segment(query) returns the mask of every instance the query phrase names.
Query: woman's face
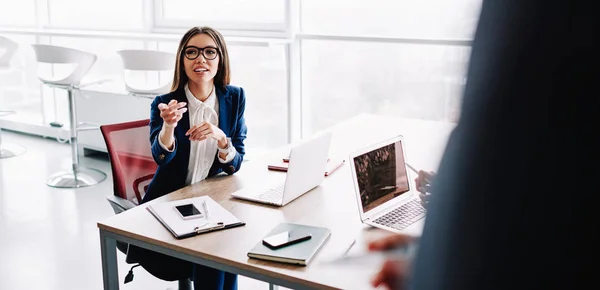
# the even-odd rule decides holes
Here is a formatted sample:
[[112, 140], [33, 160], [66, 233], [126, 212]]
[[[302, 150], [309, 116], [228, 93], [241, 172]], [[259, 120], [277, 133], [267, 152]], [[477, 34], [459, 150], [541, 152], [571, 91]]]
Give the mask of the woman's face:
[[216, 44], [210, 36], [206, 34], [197, 34], [189, 40], [183, 51], [183, 63], [185, 70], [185, 72], [189, 79], [191, 81], [198, 84], [204, 83], [212, 81], [217, 73], [220, 59]]

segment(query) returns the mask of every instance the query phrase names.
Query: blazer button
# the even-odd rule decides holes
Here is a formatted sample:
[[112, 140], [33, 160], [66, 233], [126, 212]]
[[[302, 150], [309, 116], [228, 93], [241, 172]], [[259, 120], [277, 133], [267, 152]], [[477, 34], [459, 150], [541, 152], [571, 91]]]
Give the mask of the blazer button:
[[235, 167], [231, 165], [228, 167], [230, 173], [233, 174], [235, 171]]
[[165, 154], [161, 154], [158, 156], [159, 160], [164, 160], [165, 156]]

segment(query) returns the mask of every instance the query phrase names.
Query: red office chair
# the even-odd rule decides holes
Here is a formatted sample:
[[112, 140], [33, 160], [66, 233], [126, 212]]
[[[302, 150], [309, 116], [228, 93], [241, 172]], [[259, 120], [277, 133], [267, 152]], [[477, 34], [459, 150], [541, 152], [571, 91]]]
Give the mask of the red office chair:
[[109, 202], [113, 208], [116, 214], [140, 204], [149, 183], [158, 167], [152, 157], [149, 140], [149, 119], [143, 120], [99, 126], [105, 141], [110, 160], [113, 179], [114, 194], [108, 197]]
[[[155, 172], [158, 166], [153, 159], [149, 141], [149, 119], [100, 126], [100, 127], [108, 152], [112, 170], [114, 194], [106, 197], [116, 215], [136, 206], [140, 203]], [[191, 282], [189, 279], [179, 280], [179, 289], [191, 289]], [[129, 244], [117, 241], [117, 248], [126, 255]], [[135, 264], [138, 262], [128, 256], [126, 262], [130, 264]], [[126, 278], [126, 282], [130, 281], [133, 277], [132, 270]]]

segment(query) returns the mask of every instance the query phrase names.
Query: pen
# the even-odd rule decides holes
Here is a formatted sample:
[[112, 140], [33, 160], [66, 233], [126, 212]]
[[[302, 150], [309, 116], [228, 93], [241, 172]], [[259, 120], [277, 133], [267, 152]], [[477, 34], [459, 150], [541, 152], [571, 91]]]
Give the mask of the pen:
[[[412, 166], [408, 163], [406, 163], [407, 167], [412, 171], [418, 175], [419, 175], [419, 170], [418, 170]], [[425, 176], [424, 175], [425, 182], [427, 183], [431, 183], [430, 179]]]
[[343, 254], [344, 255], [346, 255], [352, 248], [356, 242], [356, 239], [354, 239], [348, 247]]
[[207, 200], [204, 200], [202, 206], [203, 204], [203, 208], [205, 213], [205, 218], [208, 219], [209, 219], [210, 215], [206, 201]]
[[406, 163], [407, 167], [415, 173], [417, 174], [419, 173], [417, 169], [416, 169], [408, 163]]

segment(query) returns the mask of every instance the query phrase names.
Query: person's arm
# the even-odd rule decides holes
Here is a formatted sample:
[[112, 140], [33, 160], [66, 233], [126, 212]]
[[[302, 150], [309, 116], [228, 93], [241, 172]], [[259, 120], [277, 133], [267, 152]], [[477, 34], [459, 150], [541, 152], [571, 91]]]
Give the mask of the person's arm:
[[174, 152], [175, 142], [176, 140], [174, 136], [174, 129], [175, 127], [167, 125], [167, 124], [163, 122], [163, 125], [158, 137], [159, 145], [164, 149], [170, 152]]
[[219, 162], [224, 163], [230, 163], [235, 157], [237, 153], [236, 148], [232, 145], [231, 144], [231, 140], [230, 138], [226, 138], [225, 143], [224, 145], [220, 144], [218, 144], [218, 156]]
[[[410, 269], [412, 257], [397, 257], [387, 259], [376, 274], [372, 277], [371, 281], [372, 287], [377, 287], [384, 286], [388, 289], [402, 289], [411, 276]], [[368, 245], [369, 251], [386, 251], [398, 248], [407, 247], [411, 244], [418, 244], [419, 237], [402, 234], [394, 234], [371, 241]]]
[[[178, 121], [182, 118], [183, 114], [188, 110], [184, 107], [187, 103], [177, 103], [177, 101], [173, 99], [167, 102], [169, 94], [161, 96], [155, 98], [151, 105], [150, 122], [150, 137], [151, 149], [154, 160], [159, 165], [165, 164], [171, 161], [176, 154], [177, 144], [175, 140], [174, 131]], [[166, 118], [169, 122], [164, 122]]]
[[[234, 147], [230, 150], [235, 150], [235, 153], [229, 162], [222, 162], [219, 160], [220, 156], [216, 155], [215, 162], [218, 162], [218, 167], [228, 174], [232, 174], [238, 171], [241, 167], [245, 153], [245, 147], [244, 142], [247, 135], [247, 129], [245, 121], [245, 102], [246, 102], [244, 90], [240, 86], [239, 90], [239, 94], [237, 97], [237, 106], [232, 110], [237, 116], [237, 122], [235, 125], [235, 129], [231, 137], [231, 146]], [[229, 157], [230, 153], [227, 157]]]

